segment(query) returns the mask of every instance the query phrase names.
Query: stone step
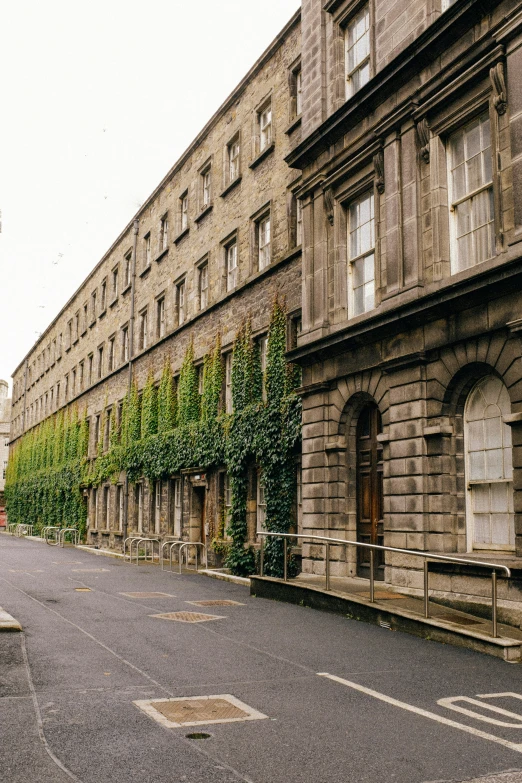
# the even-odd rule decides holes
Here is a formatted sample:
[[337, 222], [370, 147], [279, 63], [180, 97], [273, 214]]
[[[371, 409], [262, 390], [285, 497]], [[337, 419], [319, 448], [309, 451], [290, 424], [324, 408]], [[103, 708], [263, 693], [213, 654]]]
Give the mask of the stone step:
[[[501, 623], [497, 627], [498, 637], [493, 638], [491, 621], [434, 603], [430, 603], [430, 618], [424, 618], [423, 599], [386, 592], [376, 583], [376, 600], [372, 604], [363, 591], [350, 593], [333, 590], [326, 591], [322, 585], [318, 586], [299, 579], [287, 581], [270, 577], [251, 576], [251, 595], [307, 606], [311, 608], [338, 613], [353, 619], [408, 633], [427, 639], [470, 649], [497, 657], [511, 663], [522, 663], [522, 630]], [[383, 592], [388, 598], [379, 597]]]

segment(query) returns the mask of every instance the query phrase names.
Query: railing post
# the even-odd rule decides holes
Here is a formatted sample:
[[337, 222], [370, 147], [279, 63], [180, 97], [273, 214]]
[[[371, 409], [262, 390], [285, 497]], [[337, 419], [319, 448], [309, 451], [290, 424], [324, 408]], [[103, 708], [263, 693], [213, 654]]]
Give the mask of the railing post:
[[326, 581], [325, 587], [326, 591], [330, 591], [330, 544], [326, 542], [325, 549], [325, 583]]
[[373, 603], [375, 599], [374, 594], [374, 550], [370, 548], [370, 602]]
[[285, 538], [283, 539], [284, 549], [284, 556], [283, 573], [285, 583], [288, 579], [287, 578], [287, 539]]
[[261, 535], [260, 552], [260, 576], [263, 577], [264, 573], [264, 549], [265, 537]]
[[495, 639], [497, 635], [497, 576], [496, 571], [494, 568], [492, 571], [492, 634]]
[[424, 559], [424, 614], [425, 618], [429, 618], [429, 580], [428, 563], [427, 559]]

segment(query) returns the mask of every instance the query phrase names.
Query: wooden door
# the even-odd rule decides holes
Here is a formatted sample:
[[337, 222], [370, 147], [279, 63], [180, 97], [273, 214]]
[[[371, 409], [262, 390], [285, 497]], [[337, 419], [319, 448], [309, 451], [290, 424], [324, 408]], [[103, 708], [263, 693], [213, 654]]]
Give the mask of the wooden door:
[[[371, 403], [364, 408], [359, 417], [357, 429], [357, 540], [361, 542], [382, 545], [383, 541], [383, 467], [382, 446], [376, 438], [383, 431], [380, 413], [376, 405]], [[370, 577], [370, 550], [358, 547], [357, 575], [366, 578]], [[374, 578], [384, 580], [384, 553], [376, 549], [374, 556]]]

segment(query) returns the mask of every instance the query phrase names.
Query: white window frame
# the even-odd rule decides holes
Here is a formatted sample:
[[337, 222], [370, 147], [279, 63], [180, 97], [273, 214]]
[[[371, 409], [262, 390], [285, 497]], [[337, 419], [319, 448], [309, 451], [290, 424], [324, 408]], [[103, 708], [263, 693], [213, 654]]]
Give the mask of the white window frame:
[[208, 306], [208, 261], [205, 262], [201, 264], [198, 269], [198, 278], [199, 300], [200, 311]]
[[[482, 263], [495, 255], [495, 225], [493, 155], [490, 117], [487, 111], [474, 118], [449, 136], [447, 140], [447, 163], [448, 193], [450, 217], [450, 247], [451, 273], [454, 274]], [[458, 199], [454, 198], [453, 177], [453, 161], [452, 142], [458, 134], [463, 133], [478, 121], [482, 124], [485, 120], [489, 127], [489, 134], [490, 146], [480, 150], [481, 160], [481, 173], [485, 175], [484, 162], [488, 159], [491, 169], [491, 179], [483, 182], [479, 187], [468, 191], [465, 195]], [[490, 221], [486, 225], [490, 227], [492, 243], [491, 255], [477, 261], [472, 262], [476, 257], [476, 250], [475, 233], [480, 227], [470, 229], [466, 234], [471, 236], [472, 249], [471, 254], [472, 263], [462, 265], [459, 257], [457, 233], [458, 215], [459, 208], [469, 203], [470, 215], [475, 216], [477, 210], [473, 213], [473, 203], [484, 193], [490, 193]], [[464, 172], [466, 168], [466, 162], [473, 159], [464, 157]], [[482, 140], [482, 126], [480, 132]]]
[[181, 326], [185, 322], [186, 318], [186, 314], [185, 310], [186, 306], [186, 283], [185, 279], [176, 284], [176, 298], [177, 320], [178, 325]]
[[175, 477], [173, 480], [173, 532], [174, 536], [181, 537], [181, 527], [182, 505], [182, 481], [180, 477]]
[[[371, 46], [371, 18], [370, 3], [365, 3], [348, 21], [344, 28], [345, 68], [346, 100], [350, 98], [358, 92], [372, 77]], [[363, 37], [367, 37], [368, 43], [367, 54], [350, 67], [349, 62], [349, 53], [354, 50]], [[350, 32], [355, 29], [357, 25], [364, 16], [366, 29], [362, 35], [350, 45]], [[354, 77], [362, 71], [367, 66], [368, 70], [368, 74], [367, 78], [356, 86]]]
[[160, 221], [160, 253], [168, 248], [168, 213], [165, 213]]
[[203, 210], [210, 206], [212, 202], [211, 181], [211, 165], [208, 165], [201, 173], [201, 209]]
[[257, 240], [258, 270], [260, 271], [268, 267], [271, 262], [271, 234], [272, 230], [271, 221], [271, 213], [269, 212], [258, 219], [256, 224]]
[[[496, 449], [488, 449], [486, 445], [487, 436], [484, 440], [484, 449], [475, 450], [471, 448], [471, 437], [470, 422], [468, 418], [471, 401], [477, 390], [492, 380], [503, 383], [498, 377], [489, 375], [479, 380], [469, 392], [466, 402], [464, 416], [465, 475], [466, 479], [466, 517], [467, 551], [492, 551], [515, 552], [514, 524], [512, 439], [510, 427], [503, 422], [503, 415], [508, 412], [508, 405], [504, 413], [500, 408], [500, 417], [502, 421], [502, 444], [503, 476], [498, 478], [486, 477], [479, 479], [472, 479], [471, 454], [483, 452], [487, 472], [487, 451]], [[513, 527], [513, 545], [487, 543], [482, 544], [475, 541], [474, 518], [474, 495], [478, 487], [493, 487], [498, 485], [505, 485], [508, 493], [508, 508], [505, 513], [511, 514]], [[488, 418], [471, 420], [474, 422], [481, 421], [485, 423]], [[507, 390], [504, 384], [504, 390], [507, 397]], [[493, 514], [495, 512], [491, 510], [487, 513]], [[506, 451], [508, 455], [506, 463]]]
[[157, 334], [158, 338], [164, 337], [166, 333], [165, 302], [165, 296], [161, 296], [161, 297], [157, 299]]
[[240, 136], [238, 132], [228, 144], [227, 147], [228, 184], [233, 183], [240, 175]]
[[257, 111], [257, 116], [259, 140], [259, 153], [263, 152], [266, 149], [272, 144], [273, 138], [272, 113], [272, 101], [271, 98]]
[[[347, 206], [347, 245], [348, 267], [348, 308], [349, 318], [369, 312], [375, 308], [376, 239], [375, 234], [376, 227], [375, 214], [375, 198], [373, 190], [369, 190], [352, 200]], [[363, 226], [370, 222], [370, 231], [373, 243], [363, 251], [352, 255], [352, 236], [355, 231], [361, 232]], [[361, 261], [366, 267], [366, 260], [373, 259], [373, 278], [369, 277], [366, 281], [366, 271], [363, 286], [354, 286], [355, 278], [355, 265]], [[362, 310], [357, 309], [355, 303], [355, 291], [367, 285], [373, 282], [373, 300], [371, 306], [366, 306], [366, 297], [364, 297], [364, 305]], [[370, 200], [370, 220], [365, 223], [358, 222], [352, 226], [352, 219], [353, 209], [369, 198]]]
[[188, 191], [181, 195], [179, 200], [180, 208], [180, 233], [188, 228]]
[[237, 286], [238, 266], [238, 249], [237, 240], [234, 241], [225, 246], [226, 279], [226, 286], [228, 292]]
[[111, 499], [110, 486], [104, 486], [104, 503], [105, 525], [105, 529], [110, 529], [110, 503]]
[[161, 519], [161, 511], [162, 489], [162, 480], [156, 480], [154, 488], [154, 531], [156, 535], [160, 535]]
[[131, 285], [132, 269], [132, 251], [128, 251], [124, 258], [125, 262], [125, 288]]
[[139, 314], [139, 350], [146, 350], [148, 343], [148, 336], [147, 332], [148, 328], [148, 310], [146, 309]]
[[123, 531], [124, 514], [124, 488], [122, 484], [117, 484], [117, 498], [118, 520], [118, 531], [121, 532]]

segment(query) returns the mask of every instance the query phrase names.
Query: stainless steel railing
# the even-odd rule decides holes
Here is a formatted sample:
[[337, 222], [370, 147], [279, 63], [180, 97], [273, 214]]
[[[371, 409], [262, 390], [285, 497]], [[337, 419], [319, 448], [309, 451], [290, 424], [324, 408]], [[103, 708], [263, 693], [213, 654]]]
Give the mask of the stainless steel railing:
[[311, 534], [287, 534], [264, 531], [259, 531], [258, 534], [261, 538], [260, 562], [260, 575], [263, 576], [264, 566], [264, 538], [270, 537], [283, 539], [284, 558], [283, 573], [283, 580], [288, 582], [288, 539], [298, 539], [323, 543], [325, 547], [325, 590], [330, 591], [330, 548], [331, 544], [365, 548], [370, 550], [370, 602], [375, 603], [374, 555], [375, 551], [384, 551], [424, 558], [424, 572], [423, 591], [424, 613], [425, 618], [429, 618], [429, 581], [428, 560], [435, 560], [490, 568], [492, 584], [491, 590], [492, 602], [492, 637], [497, 638], [497, 569], [503, 571], [507, 578], [511, 577], [511, 571], [507, 566], [481, 561], [404, 549], [315, 535]]

